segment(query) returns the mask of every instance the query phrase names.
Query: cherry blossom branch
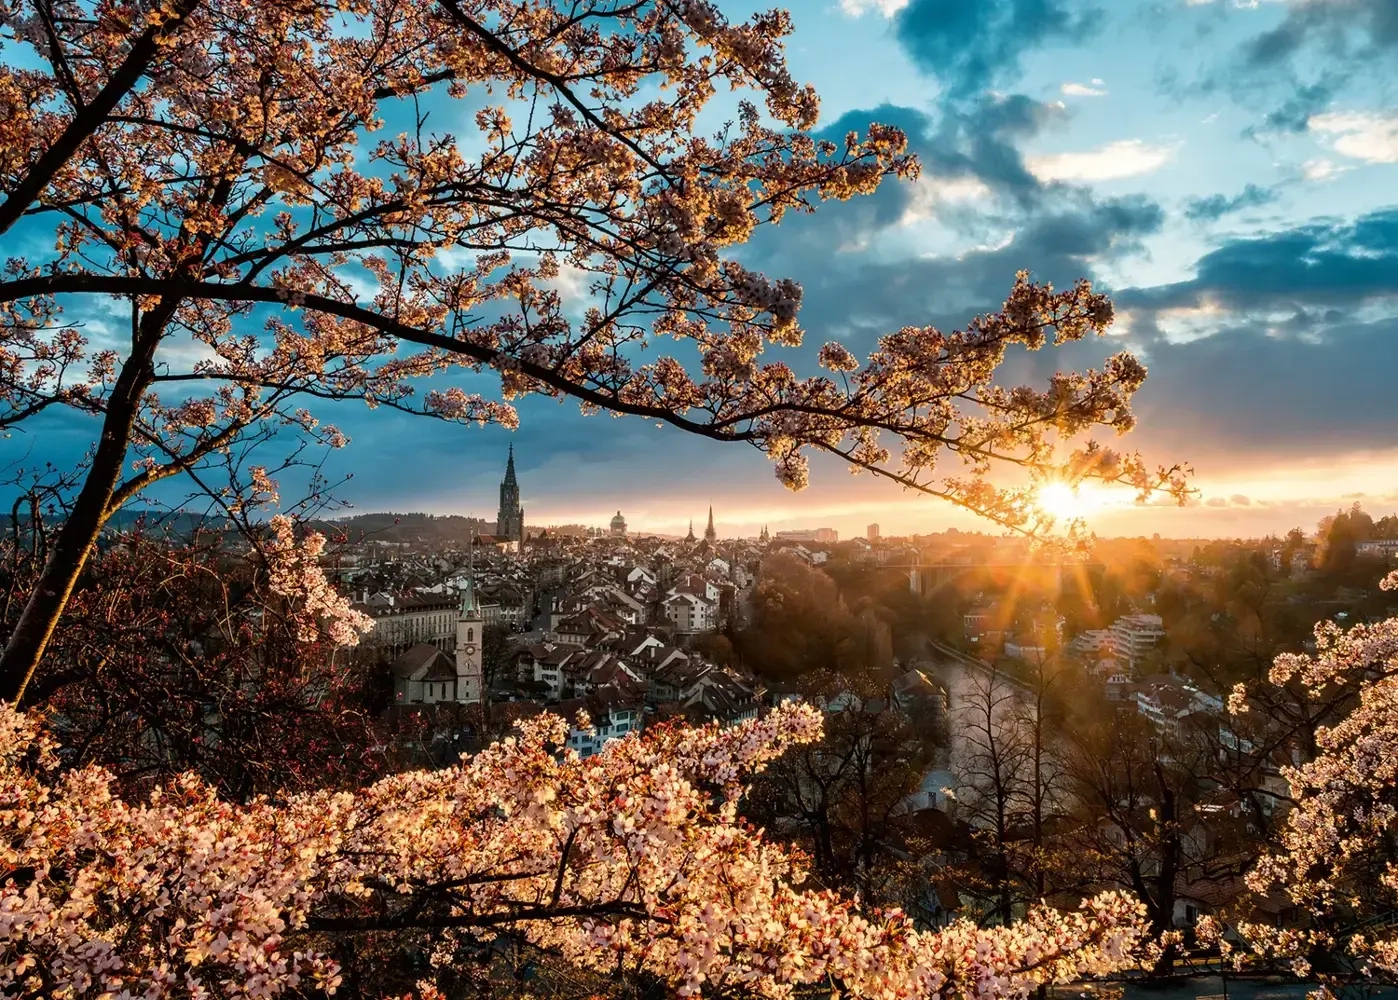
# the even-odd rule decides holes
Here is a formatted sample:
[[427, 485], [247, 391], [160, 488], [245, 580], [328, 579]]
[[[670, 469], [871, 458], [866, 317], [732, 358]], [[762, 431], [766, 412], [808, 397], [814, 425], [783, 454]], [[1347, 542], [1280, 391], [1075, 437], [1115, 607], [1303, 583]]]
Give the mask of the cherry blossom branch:
[[198, 8], [202, 0], [175, 0], [168, 9], [168, 16], [158, 19], [131, 43], [125, 59], [91, 101], [78, 109], [65, 129], [44, 151], [0, 203], [0, 235], [9, 230], [39, 198], [44, 189], [70, 162], [84, 142], [107, 122], [111, 113], [130, 92], [160, 55], [168, 41], [179, 32], [189, 18]]

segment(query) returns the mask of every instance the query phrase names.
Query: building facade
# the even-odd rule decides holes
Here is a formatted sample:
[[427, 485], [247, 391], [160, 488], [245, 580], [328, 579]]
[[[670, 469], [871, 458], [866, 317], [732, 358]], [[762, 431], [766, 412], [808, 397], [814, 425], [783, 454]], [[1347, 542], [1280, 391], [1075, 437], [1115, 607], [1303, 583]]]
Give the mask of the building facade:
[[356, 609], [371, 616], [373, 622], [372, 629], [364, 641], [364, 645], [400, 651], [419, 643], [429, 643], [445, 651], [452, 649], [453, 628], [457, 607], [453, 600], [435, 595], [404, 595], [385, 593], [371, 595], [366, 593], [355, 604]]
[[1117, 657], [1125, 659], [1134, 670], [1138, 662], [1157, 647], [1165, 637], [1162, 618], [1152, 614], [1133, 614], [1120, 617], [1110, 628], [1112, 647]]
[[712, 631], [716, 626], [716, 602], [694, 594], [681, 592], [673, 594], [662, 603], [666, 618], [680, 634], [689, 634]]
[[815, 529], [801, 529], [780, 531], [775, 535], [778, 540], [801, 542], [812, 542], [826, 544], [833, 544], [838, 542], [838, 533], [835, 529], [825, 528], [817, 528]]

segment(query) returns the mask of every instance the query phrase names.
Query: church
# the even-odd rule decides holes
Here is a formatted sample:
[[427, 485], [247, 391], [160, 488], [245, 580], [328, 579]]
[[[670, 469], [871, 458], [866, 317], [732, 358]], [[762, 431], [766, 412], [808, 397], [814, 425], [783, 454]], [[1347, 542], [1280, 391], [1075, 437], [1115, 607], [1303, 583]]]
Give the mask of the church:
[[391, 670], [394, 680], [394, 703], [400, 705], [419, 705], [445, 703], [478, 704], [482, 702], [483, 672], [483, 637], [484, 623], [474, 591], [474, 578], [468, 576], [456, 624], [455, 658], [450, 657], [438, 647], [429, 643], [418, 643], [392, 662]]
[[515, 469], [512, 444], [511, 443], [505, 476], [500, 485], [499, 492], [499, 506], [495, 534], [499, 538], [517, 542], [524, 542], [524, 511], [520, 503], [520, 492]]

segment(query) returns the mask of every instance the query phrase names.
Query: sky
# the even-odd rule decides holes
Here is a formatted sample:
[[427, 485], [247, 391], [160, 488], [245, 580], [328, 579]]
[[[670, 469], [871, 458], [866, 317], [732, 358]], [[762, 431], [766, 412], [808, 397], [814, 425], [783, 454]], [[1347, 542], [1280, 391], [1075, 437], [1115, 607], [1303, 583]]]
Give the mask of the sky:
[[[1376, 515], [1398, 510], [1398, 350], [1398, 1], [1381, 0], [788, 0], [797, 29], [787, 48], [794, 76], [814, 84], [823, 99], [819, 130], [834, 138], [877, 121], [903, 127], [922, 162], [921, 179], [766, 228], [739, 255], [745, 264], [801, 282], [807, 345], [837, 339], [866, 354], [880, 335], [910, 324], [955, 327], [1000, 304], [1020, 267], [1062, 286], [1084, 275], [1112, 294], [1119, 319], [1106, 339], [1014, 358], [1007, 378], [1042, 380], [1055, 369], [1091, 367], [1122, 348], [1137, 352], [1151, 372], [1137, 399], [1138, 430], [1113, 446], [1138, 449], [1152, 462], [1192, 464], [1200, 498], [1184, 510], [1109, 497], [1088, 516], [1098, 534], [1255, 536], [1313, 525], [1323, 514], [1358, 500]], [[781, 487], [765, 457], [744, 446], [717, 444], [634, 420], [581, 416], [575, 405], [526, 399], [518, 431], [457, 427], [359, 408], [330, 415], [353, 439], [329, 470], [357, 474], [337, 492], [359, 509], [493, 515], [507, 447], [513, 442], [528, 523], [603, 523], [620, 509], [634, 528], [680, 533], [712, 504], [721, 535], [829, 525], [848, 538], [879, 522], [884, 535], [990, 527], [944, 505], [814, 458], [811, 486], [797, 495]], [[4, 442], [0, 455], [35, 454], [33, 439]], [[718, 0], [730, 18], [744, 17], [758, 5]], [[57, 430], [38, 453], [70, 454]]]

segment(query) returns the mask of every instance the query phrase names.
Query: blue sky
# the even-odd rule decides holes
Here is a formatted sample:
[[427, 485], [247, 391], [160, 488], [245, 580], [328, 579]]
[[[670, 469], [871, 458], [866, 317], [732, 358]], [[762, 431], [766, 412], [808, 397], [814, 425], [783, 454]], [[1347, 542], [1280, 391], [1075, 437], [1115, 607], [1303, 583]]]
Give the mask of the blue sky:
[[[866, 352], [880, 334], [907, 324], [957, 324], [998, 304], [1021, 266], [1059, 284], [1088, 275], [1114, 294], [1120, 319], [1110, 339], [1015, 359], [1014, 376], [1041, 378], [1057, 367], [1092, 365], [1124, 346], [1140, 353], [1152, 373], [1139, 398], [1140, 428], [1125, 443], [1153, 459], [1193, 463], [1202, 502], [1186, 510], [1109, 505], [1091, 514], [1101, 533], [1258, 534], [1304, 525], [1358, 497], [1375, 513], [1398, 509], [1398, 392], [1398, 183], [1398, 1], [1372, 0], [801, 0], [790, 4], [797, 28], [788, 50], [793, 72], [822, 94], [821, 128], [836, 136], [879, 120], [903, 126], [924, 163], [921, 180], [785, 222], [741, 251], [745, 263], [802, 282], [808, 345], [835, 338]], [[452, 427], [354, 408], [327, 413], [354, 438], [332, 469], [357, 473], [342, 494], [360, 509], [430, 510], [492, 516], [507, 445], [512, 440], [530, 523], [603, 522], [619, 507], [635, 527], [680, 532], [712, 502], [725, 534], [827, 523], [849, 536], [878, 521], [886, 534], [976, 525], [943, 506], [816, 460], [810, 489], [794, 496], [777, 484], [763, 456], [633, 421], [581, 416], [572, 404], [525, 401], [519, 431]], [[719, 0], [729, 17], [742, 17], [758, 5]], [[40, 451], [69, 455], [56, 429]], [[32, 438], [5, 444], [10, 455], [36, 445]]]

